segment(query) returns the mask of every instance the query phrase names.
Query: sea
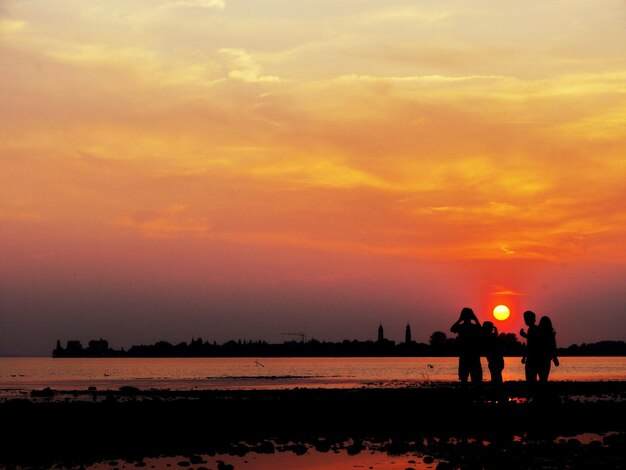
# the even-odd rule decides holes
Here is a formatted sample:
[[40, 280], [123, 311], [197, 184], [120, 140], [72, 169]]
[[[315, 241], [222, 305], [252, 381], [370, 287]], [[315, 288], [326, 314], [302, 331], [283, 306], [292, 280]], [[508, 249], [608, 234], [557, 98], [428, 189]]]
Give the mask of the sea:
[[[79, 390], [95, 387], [99, 390], [116, 390], [123, 386], [131, 386], [143, 389], [186, 390], [286, 389], [299, 388], [343, 388], [376, 387], [389, 388], [419, 386], [426, 383], [457, 381], [458, 359], [453, 357], [368, 358], [60, 358], [38, 357], [0, 357], [0, 396], [24, 394], [34, 389]], [[559, 367], [552, 366], [550, 381], [626, 381], [626, 357], [561, 357]], [[506, 357], [503, 375], [505, 381], [524, 380], [524, 367], [519, 357]], [[483, 371], [485, 380], [490, 380], [487, 365], [483, 358]]]

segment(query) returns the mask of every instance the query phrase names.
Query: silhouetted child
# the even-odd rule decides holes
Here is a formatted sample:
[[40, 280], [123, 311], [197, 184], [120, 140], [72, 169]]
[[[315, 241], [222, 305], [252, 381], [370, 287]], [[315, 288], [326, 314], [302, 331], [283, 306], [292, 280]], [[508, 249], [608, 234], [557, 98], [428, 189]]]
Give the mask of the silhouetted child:
[[551, 367], [551, 363], [554, 362], [555, 366], [559, 367], [559, 361], [557, 356], [556, 333], [552, 325], [551, 319], [544, 315], [540, 320], [537, 329], [538, 362], [537, 366], [539, 379], [540, 382], [547, 382]]
[[520, 331], [520, 335], [527, 340], [526, 353], [522, 359], [522, 363], [525, 364], [525, 371], [526, 381], [529, 383], [534, 383], [537, 381], [539, 357], [538, 338], [538, 326], [535, 324], [536, 320], [536, 316], [534, 312], [530, 311], [525, 311], [523, 315], [524, 317], [524, 321], [528, 328], [527, 332], [522, 328]]
[[482, 334], [483, 351], [488, 363], [488, 367], [490, 371], [491, 381], [494, 385], [501, 385], [503, 380], [502, 377], [502, 372], [504, 368], [504, 359], [503, 348], [498, 336], [498, 330], [491, 321], [485, 321], [482, 326]]
[[451, 326], [451, 332], [458, 334], [457, 341], [460, 351], [458, 372], [459, 378], [462, 384], [466, 384], [470, 376], [473, 383], [480, 383], [482, 380], [482, 367], [480, 361], [480, 352], [481, 332], [480, 323], [477, 318], [472, 309], [466, 307], [462, 309], [459, 319]]

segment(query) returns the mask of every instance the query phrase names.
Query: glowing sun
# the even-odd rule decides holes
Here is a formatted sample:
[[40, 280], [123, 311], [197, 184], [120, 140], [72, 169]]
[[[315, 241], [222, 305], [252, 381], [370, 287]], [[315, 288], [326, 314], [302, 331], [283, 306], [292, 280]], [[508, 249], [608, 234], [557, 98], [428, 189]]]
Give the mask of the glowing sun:
[[494, 308], [493, 313], [494, 318], [501, 321], [506, 320], [510, 315], [510, 311], [508, 307], [504, 305], [499, 305]]

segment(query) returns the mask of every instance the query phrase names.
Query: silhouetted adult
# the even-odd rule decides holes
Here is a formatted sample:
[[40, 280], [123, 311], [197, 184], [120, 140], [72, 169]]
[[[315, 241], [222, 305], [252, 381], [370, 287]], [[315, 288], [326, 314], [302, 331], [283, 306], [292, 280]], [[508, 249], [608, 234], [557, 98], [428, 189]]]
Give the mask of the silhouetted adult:
[[525, 364], [525, 371], [526, 381], [529, 383], [533, 383], [537, 382], [539, 356], [538, 333], [538, 327], [536, 324], [536, 314], [531, 311], [525, 311], [523, 315], [525, 324], [528, 326], [527, 331], [520, 329], [520, 335], [527, 340], [526, 353], [522, 359], [522, 363]]
[[480, 361], [480, 356], [481, 330], [480, 323], [472, 309], [467, 307], [462, 309], [459, 319], [451, 326], [451, 332], [458, 334], [457, 341], [460, 350], [459, 359], [458, 375], [461, 383], [466, 384], [470, 376], [473, 383], [480, 383], [482, 380], [482, 367]]
[[504, 361], [503, 348], [498, 337], [498, 330], [491, 321], [485, 321], [482, 326], [482, 339], [483, 351], [488, 363], [488, 367], [491, 375], [491, 381], [494, 385], [498, 385], [502, 384], [502, 372], [504, 368]]
[[537, 332], [538, 360], [537, 366], [539, 379], [540, 382], [547, 382], [551, 367], [551, 363], [554, 362], [555, 366], [559, 367], [559, 361], [557, 356], [556, 333], [552, 325], [551, 319], [547, 316], [543, 316], [538, 323]]

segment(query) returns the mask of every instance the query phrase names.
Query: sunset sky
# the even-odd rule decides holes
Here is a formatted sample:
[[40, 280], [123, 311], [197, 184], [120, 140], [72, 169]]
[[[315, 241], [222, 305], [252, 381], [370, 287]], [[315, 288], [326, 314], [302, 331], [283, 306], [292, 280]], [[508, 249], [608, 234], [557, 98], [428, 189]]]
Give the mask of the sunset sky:
[[284, 341], [283, 332], [302, 332], [319, 340], [374, 339], [381, 320], [390, 339], [401, 340], [408, 321], [416, 340], [425, 342], [434, 330], [448, 331], [463, 306], [471, 306], [484, 321], [499, 302], [511, 307], [512, 318], [498, 325], [502, 331], [518, 332], [526, 308], [552, 317], [559, 345], [611, 339], [626, 340], [626, 2], [618, 0], [543, 1], [532, 7], [518, 1], [230, 0], [7, 0], [0, 2], [0, 354], [49, 354], [56, 340], [108, 338], [114, 348], [165, 339], [175, 343], [196, 336], [220, 342], [233, 338]]

